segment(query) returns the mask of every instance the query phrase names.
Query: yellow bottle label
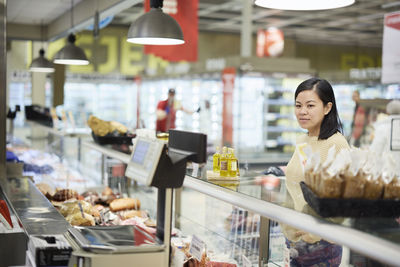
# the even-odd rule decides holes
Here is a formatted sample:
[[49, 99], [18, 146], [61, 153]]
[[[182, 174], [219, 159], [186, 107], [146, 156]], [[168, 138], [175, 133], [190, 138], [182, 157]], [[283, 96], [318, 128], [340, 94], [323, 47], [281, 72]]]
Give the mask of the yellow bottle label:
[[228, 163], [226, 159], [221, 159], [220, 164], [220, 175], [223, 176], [227, 176], [228, 172]]
[[216, 155], [214, 155], [213, 158], [213, 171], [215, 172], [219, 172], [220, 170], [220, 155], [218, 154]]
[[231, 166], [230, 170], [233, 171], [235, 171], [236, 173], [237, 169], [236, 161], [231, 161]]

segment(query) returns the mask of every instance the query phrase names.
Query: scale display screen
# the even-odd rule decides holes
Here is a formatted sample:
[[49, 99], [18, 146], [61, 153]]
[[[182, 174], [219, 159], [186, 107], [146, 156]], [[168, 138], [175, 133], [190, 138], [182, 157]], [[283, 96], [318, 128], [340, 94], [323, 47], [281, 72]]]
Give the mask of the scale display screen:
[[143, 165], [145, 158], [146, 155], [149, 149], [150, 145], [148, 142], [145, 142], [141, 140], [139, 141], [137, 141], [135, 152], [132, 157], [132, 162], [139, 163], [137, 164]]
[[154, 175], [160, 159], [161, 154], [165, 144], [164, 142], [160, 140], [141, 137], [137, 137], [137, 139], [133, 148], [131, 159], [126, 170], [125, 175], [128, 177], [148, 186], [150, 186], [152, 182]]

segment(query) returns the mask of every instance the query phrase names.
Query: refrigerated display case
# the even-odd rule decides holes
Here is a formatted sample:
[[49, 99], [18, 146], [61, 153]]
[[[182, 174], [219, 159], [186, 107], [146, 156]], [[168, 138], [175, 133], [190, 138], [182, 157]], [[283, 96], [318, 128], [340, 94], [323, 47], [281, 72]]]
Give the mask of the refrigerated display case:
[[151, 129], [155, 129], [156, 117], [156, 108], [159, 101], [167, 99], [168, 88], [175, 88], [176, 92], [175, 99], [179, 101], [184, 108], [191, 111], [197, 111], [199, 107], [201, 111], [191, 114], [187, 114], [183, 112], [177, 112], [176, 119], [176, 127], [177, 129], [208, 133], [208, 142], [217, 146], [221, 142], [222, 128], [222, 82], [219, 75], [211, 74], [201, 74], [203, 75], [184, 76], [177, 78], [153, 79], [143, 79], [140, 89], [140, 117], [143, 122], [145, 127]]
[[66, 80], [64, 92], [65, 97], [64, 102], [64, 110], [72, 111], [77, 127], [85, 127], [89, 115], [94, 115], [104, 120], [111, 121], [117, 121], [131, 128], [136, 128], [137, 100], [137, 85], [132, 81], [128, 81], [124, 80], [115, 82], [105, 80], [100, 82], [86, 81], [83, 79]]

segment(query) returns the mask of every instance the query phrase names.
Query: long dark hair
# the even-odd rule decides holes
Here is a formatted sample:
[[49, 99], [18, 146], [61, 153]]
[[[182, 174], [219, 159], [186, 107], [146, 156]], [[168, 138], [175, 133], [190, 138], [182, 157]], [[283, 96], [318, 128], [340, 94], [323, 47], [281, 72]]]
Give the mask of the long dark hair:
[[311, 78], [304, 81], [297, 87], [295, 94], [295, 102], [299, 93], [306, 90], [314, 90], [322, 101], [325, 107], [330, 101], [332, 103], [332, 107], [330, 111], [324, 118], [321, 125], [318, 139], [326, 139], [338, 132], [343, 133], [342, 123], [341, 122], [337, 110], [335, 98], [333, 89], [329, 82], [323, 79], [315, 78]]

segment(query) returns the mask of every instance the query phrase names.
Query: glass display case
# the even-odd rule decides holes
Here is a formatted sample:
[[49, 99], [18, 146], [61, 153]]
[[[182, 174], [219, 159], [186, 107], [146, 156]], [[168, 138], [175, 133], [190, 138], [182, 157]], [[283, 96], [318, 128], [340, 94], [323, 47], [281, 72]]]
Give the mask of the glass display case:
[[[285, 239], [279, 228], [280, 223], [284, 223], [311, 233], [344, 246], [342, 266], [349, 266], [349, 250], [354, 253], [367, 264], [375, 263], [396, 264], [400, 245], [399, 224], [395, 218], [347, 218], [340, 223], [334, 223], [320, 217], [299, 212], [287, 207], [286, 202], [286, 189], [284, 177], [278, 177], [264, 176], [261, 172], [242, 169], [240, 181], [207, 181], [207, 165], [194, 174], [190, 168], [185, 179], [183, 189], [175, 191], [175, 218], [173, 223], [179, 231], [178, 240], [195, 235], [205, 243], [211, 257], [228, 259], [241, 266], [244, 259], [249, 260], [253, 266], [284, 266], [283, 259], [285, 244]], [[121, 162], [130, 161], [128, 156], [89, 142], [83, 145], [109, 157], [117, 158]], [[154, 199], [154, 192], [141, 191], [146, 193], [145, 199]]]

